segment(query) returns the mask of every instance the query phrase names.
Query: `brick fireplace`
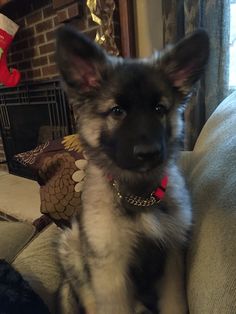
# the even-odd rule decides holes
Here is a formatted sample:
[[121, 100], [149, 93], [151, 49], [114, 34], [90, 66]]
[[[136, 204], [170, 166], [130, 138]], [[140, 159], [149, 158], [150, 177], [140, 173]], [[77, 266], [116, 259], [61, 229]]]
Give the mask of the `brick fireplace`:
[[[20, 27], [16, 35], [8, 53], [8, 66], [19, 69], [22, 76], [21, 84], [15, 88], [11, 88], [12, 93], [16, 95], [15, 98], [21, 98], [22, 92], [27, 90], [27, 102], [31, 98], [29, 88], [33, 83], [46, 84], [48, 87], [52, 83], [58, 87], [58, 79], [59, 75], [54, 56], [55, 46], [55, 30], [63, 23], [70, 23], [94, 40], [99, 26], [93, 20], [90, 12], [84, 0], [27, 0], [20, 1], [9, 1], [5, 6], [1, 7], [1, 12], [17, 23]], [[120, 39], [119, 16], [118, 7], [119, 1], [116, 0], [116, 9], [113, 17], [116, 40], [118, 48], [121, 49]], [[0, 170], [8, 168], [5, 162], [9, 157], [4, 151], [3, 141], [0, 133]], [[5, 106], [10, 104], [6, 96], [10, 91], [0, 87], [0, 107], [2, 98]], [[73, 127], [70, 127], [66, 129], [72, 131]], [[33, 149], [37, 144], [35, 142]], [[21, 152], [19, 150], [13, 153]]]

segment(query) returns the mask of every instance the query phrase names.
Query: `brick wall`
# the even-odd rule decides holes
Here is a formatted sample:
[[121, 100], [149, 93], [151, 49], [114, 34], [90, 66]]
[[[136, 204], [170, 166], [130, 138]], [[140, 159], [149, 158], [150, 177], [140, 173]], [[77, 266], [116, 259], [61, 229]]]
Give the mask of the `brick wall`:
[[[88, 10], [83, 1], [65, 0], [44, 0], [42, 7], [38, 8], [40, 1], [37, 4], [37, 9], [32, 5], [29, 12], [23, 16], [17, 17], [14, 20], [20, 27], [9, 50], [8, 59], [8, 67], [14, 67], [20, 70], [22, 75], [22, 81], [28, 81], [42, 79], [50, 79], [58, 76], [58, 72], [54, 57], [55, 45], [55, 31], [61, 23], [70, 23], [76, 26], [79, 30], [87, 33], [93, 39], [96, 33], [97, 26], [92, 20]], [[17, 5], [21, 5], [19, 1]]]

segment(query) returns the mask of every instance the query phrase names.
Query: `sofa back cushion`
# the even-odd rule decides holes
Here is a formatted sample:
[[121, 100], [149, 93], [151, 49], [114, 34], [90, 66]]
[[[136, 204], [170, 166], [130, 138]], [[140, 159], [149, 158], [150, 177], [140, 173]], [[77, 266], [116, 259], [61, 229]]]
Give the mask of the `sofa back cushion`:
[[200, 135], [188, 161], [187, 178], [192, 196], [194, 214], [193, 231], [193, 235], [188, 256], [188, 264], [187, 285], [189, 306], [191, 314], [210, 313], [219, 314], [223, 313], [228, 314], [236, 313], [236, 201], [236, 91], [223, 101], [208, 120]]
[[195, 202], [202, 204], [219, 205], [227, 209], [236, 204], [236, 195], [235, 191], [236, 181], [236, 92], [234, 92], [221, 103], [206, 123], [196, 143], [191, 164], [191, 168], [189, 172], [188, 177], [193, 194]]

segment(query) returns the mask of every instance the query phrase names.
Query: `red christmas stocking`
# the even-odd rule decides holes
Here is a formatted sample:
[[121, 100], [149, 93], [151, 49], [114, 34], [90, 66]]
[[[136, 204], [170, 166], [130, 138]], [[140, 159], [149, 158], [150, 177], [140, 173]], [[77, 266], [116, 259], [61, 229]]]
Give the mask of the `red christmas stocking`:
[[19, 83], [20, 79], [20, 73], [17, 69], [13, 69], [9, 72], [7, 65], [7, 52], [10, 45], [19, 27], [18, 25], [8, 18], [2, 14], [0, 12], [0, 84], [2, 84], [8, 87], [12, 87], [17, 85]]

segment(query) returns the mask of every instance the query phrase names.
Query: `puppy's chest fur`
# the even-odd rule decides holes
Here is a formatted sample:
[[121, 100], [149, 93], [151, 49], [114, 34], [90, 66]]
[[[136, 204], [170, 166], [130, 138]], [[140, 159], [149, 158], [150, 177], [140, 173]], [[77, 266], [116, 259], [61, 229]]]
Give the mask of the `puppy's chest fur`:
[[138, 294], [143, 295], [143, 290], [150, 294], [152, 289], [152, 285], [162, 273], [163, 266], [165, 259], [165, 251], [164, 247], [168, 246], [168, 242], [182, 240], [180, 236], [182, 227], [184, 234], [186, 226], [183, 222], [183, 218], [177, 209], [175, 218], [159, 208], [149, 211], [142, 211], [132, 216], [125, 214], [123, 209], [117, 199], [116, 194], [107, 178], [103, 175], [101, 170], [91, 165], [88, 169], [83, 195], [83, 210], [79, 224], [80, 228], [83, 232], [82, 240], [85, 244], [88, 263], [90, 267], [103, 267], [110, 271], [111, 278], [122, 276], [132, 281], [136, 288]]
[[102, 175], [101, 171], [92, 166], [88, 169], [87, 178], [85, 184], [83, 195], [83, 212], [80, 221], [81, 224], [87, 239], [87, 244], [91, 246], [91, 251], [94, 251], [94, 256], [102, 256], [105, 251], [107, 259], [112, 258], [111, 262], [123, 260], [127, 260], [131, 258], [135, 250], [139, 244], [141, 238], [147, 237], [151, 239], [152, 237], [150, 230], [156, 228], [155, 221], [156, 221], [155, 212], [150, 213], [138, 213], [132, 216], [124, 213], [124, 209], [116, 197], [116, 191], [112, 188], [111, 184], [104, 175]]

